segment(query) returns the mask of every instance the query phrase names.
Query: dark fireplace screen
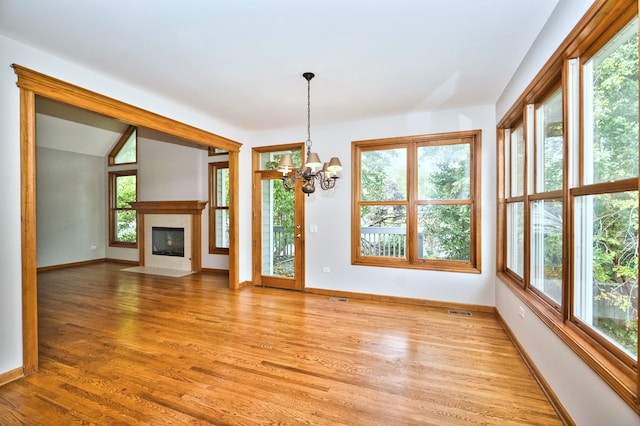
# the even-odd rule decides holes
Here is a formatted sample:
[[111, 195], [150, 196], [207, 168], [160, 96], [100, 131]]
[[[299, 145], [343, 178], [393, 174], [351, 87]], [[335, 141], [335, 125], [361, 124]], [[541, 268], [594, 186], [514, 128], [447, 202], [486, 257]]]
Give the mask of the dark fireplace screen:
[[171, 256], [184, 257], [184, 228], [158, 227], [152, 227], [152, 255], [158, 255]]

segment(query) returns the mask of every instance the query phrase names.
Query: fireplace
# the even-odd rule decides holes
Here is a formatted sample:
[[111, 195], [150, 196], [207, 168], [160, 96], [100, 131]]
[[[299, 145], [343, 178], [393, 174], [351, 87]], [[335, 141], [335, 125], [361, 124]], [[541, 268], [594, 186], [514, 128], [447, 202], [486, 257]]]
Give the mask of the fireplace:
[[206, 205], [207, 201], [189, 200], [183, 201], [140, 201], [130, 203], [133, 208], [137, 210], [138, 231], [139, 266], [157, 267], [166, 269], [187, 270], [194, 272], [201, 272], [201, 233], [202, 211]]
[[152, 255], [171, 256], [184, 257], [185, 253], [184, 246], [184, 228], [164, 227], [153, 227], [152, 228]]

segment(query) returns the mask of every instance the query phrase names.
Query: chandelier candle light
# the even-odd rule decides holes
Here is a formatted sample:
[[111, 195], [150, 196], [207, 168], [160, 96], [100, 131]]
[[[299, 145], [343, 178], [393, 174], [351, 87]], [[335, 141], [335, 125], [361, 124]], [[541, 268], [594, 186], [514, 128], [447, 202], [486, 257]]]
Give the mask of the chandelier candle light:
[[302, 191], [308, 195], [315, 192], [315, 187], [314, 180], [318, 180], [323, 191], [333, 188], [338, 178], [337, 173], [342, 170], [342, 165], [338, 157], [332, 157], [328, 163], [322, 163], [317, 153], [311, 151], [312, 142], [310, 136], [310, 81], [315, 75], [310, 72], [306, 72], [301, 75], [307, 80], [307, 119], [306, 162], [301, 168], [295, 168], [292, 159], [291, 154], [285, 154], [281, 156], [277, 171], [283, 173], [282, 181], [285, 188], [290, 189], [294, 189], [299, 178], [303, 180]]

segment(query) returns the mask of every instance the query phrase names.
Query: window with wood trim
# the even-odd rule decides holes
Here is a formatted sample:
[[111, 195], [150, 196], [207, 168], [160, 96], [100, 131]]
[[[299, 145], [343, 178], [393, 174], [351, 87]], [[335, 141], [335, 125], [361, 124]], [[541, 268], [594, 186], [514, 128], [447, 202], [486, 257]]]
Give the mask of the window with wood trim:
[[137, 211], [131, 207], [130, 203], [137, 201], [137, 170], [120, 170], [109, 172], [109, 214], [110, 246], [137, 247]]
[[639, 205], [638, 118], [639, 99], [638, 84], [638, 4], [634, 1], [625, 0], [618, 2], [603, 2], [602, 10], [572, 33], [574, 38], [567, 40], [526, 92], [498, 126], [498, 164], [502, 165], [498, 178], [498, 210], [503, 216], [499, 217], [498, 273], [541, 318], [634, 409], [639, 412], [638, 395], [640, 380], [638, 373], [638, 281]]
[[209, 253], [214, 254], [228, 254], [229, 250], [229, 169], [228, 162], [215, 162], [209, 163]]
[[134, 126], [129, 126], [111, 150], [108, 156], [108, 165], [111, 166], [115, 165], [132, 164], [137, 163], [137, 128]]
[[353, 142], [352, 147], [353, 172], [352, 181], [354, 198], [352, 212], [352, 264], [364, 265], [480, 273], [480, 165], [481, 131], [470, 131]]

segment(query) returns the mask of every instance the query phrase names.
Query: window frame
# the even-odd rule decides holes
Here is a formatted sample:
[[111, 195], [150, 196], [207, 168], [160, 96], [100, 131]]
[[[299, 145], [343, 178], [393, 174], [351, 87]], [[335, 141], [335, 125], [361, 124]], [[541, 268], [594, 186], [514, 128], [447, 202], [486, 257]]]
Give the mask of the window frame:
[[[592, 184], [584, 184], [583, 158], [584, 154], [583, 109], [583, 65], [633, 19], [638, 13], [638, 2], [631, 0], [601, 0], [594, 4], [498, 124], [497, 131], [498, 195], [497, 199], [498, 223], [497, 235], [498, 253], [496, 261], [498, 278], [504, 283], [570, 348], [605, 381], [627, 404], [640, 414], [640, 391], [639, 360], [624, 355], [622, 351], [573, 315], [573, 265], [574, 261], [573, 244], [573, 229], [574, 201], [576, 197], [600, 193], [621, 192], [626, 189], [638, 190], [640, 176], [618, 181]], [[563, 204], [563, 290], [561, 306], [556, 306], [547, 298], [532, 289], [529, 280], [531, 218], [525, 217], [525, 277], [520, 277], [507, 267], [508, 242], [507, 237], [507, 207], [513, 200], [508, 194], [509, 183], [508, 179], [509, 163], [508, 148], [510, 129], [519, 122], [525, 122], [533, 118], [531, 111], [557, 88], [561, 83], [563, 102], [564, 166], [563, 185], [562, 191], [536, 192], [531, 182], [525, 186], [527, 190], [523, 197], [528, 213], [531, 203], [543, 199], [561, 199]], [[526, 171], [526, 176], [535, 178], [534, 155], [527, 155], [526, 167], [534, 167], [533, 174]], [[525, 137], [531, 142], [533, 134], [525, 132]], [[526, 143], [535, 153], [535, 145], [531, 147]]]
[[[129, 125], [126, 130], [125, 130], [108, 155], [108, 166], [120, 166], [137, 164], [138, 154], [138, 140], [137, 126]], [[136, 154], [135, 153], [136, 160], [131, 162], [124, 162], [120, 163], [116, 162], [116, 158], [120, 151], [128, 141], [130, 137], [136, 131], [136, 144], [135, 148]]]
[[[417, 269], [469, 273], [481, 273], [481, 158], [481, 130], [464, 131], [402, 137], [357, 141], [352, 142], [352, 196], [351, 263], [355, 265]], [[468, 204], [470, 208], [470, 252], [468, 261], [454, 260], [419, 259], [417, 254], [418, 246], [418, 222], [417, 215], [418, 205], [441, 205], [445, 204]], [[470, 183], [468, 200], [445, 200], [432, 201], [418, 200], [418, 176], [417, 151], [419, 147], [455, 144], [470, 144], [469, 167]], [[405, 258], [398, 258], [379, 256], [366, 256], [361, 254], [361, 220], [360, 215], [361, 207], [366, 205], [387, 206], [406, 206], [406, 233], [407, 237]], [[366, 201], [362, 200], [361, 185], [361, 153], [367, 151], [395, 149], [396, 148], [406, 148], [406, 186], [406, 200], [382, 200]]]
[[[136, 200], [137, 202], [138, 186], [137, 169], [129, 169], [125, 170], [112, 170], [108, 172], [109, 188], [109, 246], [128, 248], [138, 248], [139, 233], [140, 229], [136, 229], [136, 242], [127, 242], [116, 240], [116, 216], [118, 211], [137, 211], [133, 208], [123, 208], [117, 206], [117, 186], [116, 182], [117, 178], [125, 176], [136, 176]], [[136, 228], [138, 228], [137, 213], [136, 215]]]
[[216, 228], [217, 230], [216, 212], [225, 210], [229, 212], [229, 206], [220, 206], [217, 202], [217, 171], [220, 169], [229, 169], [229, 165], [228, 161], [221, 161], [217, 162], [211, 162], [208, 167], [209, 171], [209, 250], [209, 254], [229, 254], [229, 247], [218, 247], [216, 241], [217, 241]]

